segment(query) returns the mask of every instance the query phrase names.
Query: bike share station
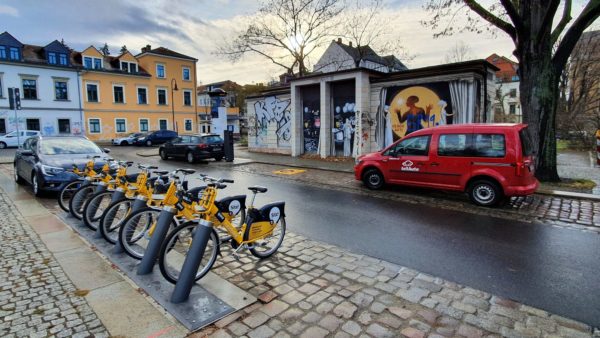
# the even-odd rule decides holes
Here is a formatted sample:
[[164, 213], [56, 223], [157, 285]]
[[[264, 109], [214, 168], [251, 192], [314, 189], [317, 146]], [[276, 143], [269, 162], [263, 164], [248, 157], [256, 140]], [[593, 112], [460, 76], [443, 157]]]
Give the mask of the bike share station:
[[[164, 207], [159, 215], [154, 231], [141, 261], [128, 256], [118, 242], [114, 245], [104, 240], [99, 230], [93, 231], [69, 213], [60, 213], [59, 217], [96, 248], [151, 297], [186, 327], [190, 331], [196, 331], [224, 317], [256, 302], [255, 297], [209, 271], [197, 284], [195, 278], [197, 272], [212, 229], [212, 222], [200, 220], [195, 232], [191, 246], [186, 256], [181, 255], [182, 267], [178, 282], [174, 285], [168, 282], [155, 267], [160, 247], [166, 236], [172, 220], [176, 213], [176, 208]], [[134, 200], [132, 211], [146, 206], [146, 200], [139, 196]], [[116, 189], [112, 197], [112, 202], [125, 197], [122, 189]], [[95, 186], [95, 192], [99, 192], [107, 189], [106, 183]], [[83, 184], [92, 184], [87, 179]]]

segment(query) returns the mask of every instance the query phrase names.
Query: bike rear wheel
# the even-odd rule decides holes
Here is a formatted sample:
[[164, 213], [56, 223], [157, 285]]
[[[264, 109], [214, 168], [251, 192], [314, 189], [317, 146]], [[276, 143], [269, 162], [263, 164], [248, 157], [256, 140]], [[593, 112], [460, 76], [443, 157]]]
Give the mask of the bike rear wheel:
[[[159, 265], [161, 273], [165, 279], [174, 284], [178, 281], [184, 261], [192, 243], [198, 223], [192, 221], [184, 223], [169, 233], [162, 246], [159, 255]], [[199, 280], [210, 271], [216, 260], [219, 249], [219, 239], [216, 231], [211, 231], [208, 242], [197, 273], [194, 280]]]
[[117, 201], [108, 206], [104, 212], [98, 224], [101, 233], [105, 240], [112, 244], [116, 244], [118, 240], [120, 227], [131, 212], [131, 209], [135, 200], [125, 199], [123, 200]]
[[[144, 255], [156, 226], [160, 214], [162, 210], [161, 209], [143, 208], [132, 213], [126, 218], [119, 230], [119, 242], [127, 254], [136, 259], [141, 260]], [[177, 226], [177, 222], [174, 218], [171, 224], [172, 229]]]
[[76, 180], [69, 183], [62, 188], [58, 195], [58, 203], [61, 208], [62, 209], [67, 212], [70, 212], [69, 203], [72, 197], [77, 190], [82, 186], [83, 182], [84, 181]]
[[86, 201], [91, 197], [97, 187], [93, 185], [87, 185], [85, 186], [81, 186], [73, 195], [69, 202], [69, 210], [71, 214], [76, 218], [80, 220], [82, 219], [83, 209]]
[[107, 207], [109, 206], [112, 200], [113, 195], [113, 191], [101, 191], [103, 192], [96, 193], [87, 200], [84, 206], [82, 215], [83, 217], [84, 224], [88, 227], [93, 230], [97, 230], [99, 221]]
[[265, 238], [257, 241], [253, 243], [254, 245], [249, 251], [256, 257], [261, 258], [265, 258], [269, 257], [275, 253], [279, 248], [282, 244], [286, 231], [286, 227], [285, 218], [281, 217], [273, 230], [273, 234]]

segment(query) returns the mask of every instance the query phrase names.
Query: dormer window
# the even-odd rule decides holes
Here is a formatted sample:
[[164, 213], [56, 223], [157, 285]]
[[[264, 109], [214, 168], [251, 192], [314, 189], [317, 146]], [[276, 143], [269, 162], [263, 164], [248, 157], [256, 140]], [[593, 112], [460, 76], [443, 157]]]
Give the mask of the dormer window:
[[20, 60], [20, 53], [19, 48], [14, 47], [10, 47], [10, 59], [13, 60]]
[[102, 60], [99, 58], [94, 58], [94, 69], [102, 69]]
[[0, 46], [0, 59], [6, 59], [7, 55], [6, 57], [6, 47], [4, 46]]
[[51, 64], [57, 64], [57, 60], [56, 53], [52, 52], [49, 52], [48, 55], [48, 63]]
[[137, 73], [137, 64], [132, 62], [121, 61], [121, 70], [126, 72], [133, 73]]
[[102, 69], [102, 60], [101, 58], [89, 57], [85, 56], [87, 57], [84, 57], [84, 63], [83, 61], [84, 67], [84, 68], [91, 69]]
[[66, 54], [62, 53], [60, 54], [59, 55], [59, 64], [64, 66], [68, 65], [68, 59]]

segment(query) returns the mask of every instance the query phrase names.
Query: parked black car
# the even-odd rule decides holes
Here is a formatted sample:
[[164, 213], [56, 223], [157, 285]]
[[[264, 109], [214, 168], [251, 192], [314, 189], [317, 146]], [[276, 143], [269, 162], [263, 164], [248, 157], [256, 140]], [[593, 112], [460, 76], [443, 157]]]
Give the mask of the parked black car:
[[[101, 149], [93, 142], [84, 137], [66, 136], [45, 137], [37, 136], [26, 140], [22, 147], [16, 151], [14, 161], [14, 169], [15, 181], [20, 184], [27, 183], [31, 184], [36, 195], [40, 195], [44, 191], [60, 191], [64, 185], [74, 180], [78, 176], [69, 171], [75, 163], [81, 170], [89, 160], [88, 156], [103, 155], [110, 151], [106, 149]], [[96, 169], [100, 169], [104, 163], [96, 160]]]
[[157, 144], [162, 144], [175, 138], [178, 136], [177, 132], [169, 130], [159, 130], [155, 131], [151, 131], [144, 135], [135, 139], [134, 142], [136, 145], [140, 145], [151, 146]]
[[160, 146], [159, 153], [162, 159], [165, 160], [169, 159], [170, 157], [186, 159], [190, 164], [197, 160], [204, 159], [213, 158], [217, 161], [221, 161], [224, 157], [223, 146], [223, 140], [218, 134], [204, 134], [200, 135], [182, 135]]

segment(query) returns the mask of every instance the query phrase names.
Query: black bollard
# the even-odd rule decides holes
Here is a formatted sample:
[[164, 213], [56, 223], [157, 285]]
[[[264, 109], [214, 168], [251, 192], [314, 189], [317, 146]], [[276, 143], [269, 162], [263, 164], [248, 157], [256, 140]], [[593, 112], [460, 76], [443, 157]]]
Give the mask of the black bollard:
[[173, 207], [163, 207], [156, 224], [156, 227], [153, 233], [147, 248], [138, 267], [137, 274], [142, 275], [151, 273], [155, 264], [162, 244], [167, 234], [172, 221], [176, 213], [176, 209]]
[[[132, 202], [132, 206], [130, 206], [130, 214], [146, 206], [148, 198], [140, 195], [140, 196], [135, 197], [137, 198]], [[117, 241], [113, 249], [112, 248], [112, 252], [118, 254], [126, 252], [122, 246], [120, 241]], [[114, 218], [114, 214], [111, 216], [107, 215], [107, 217], [112, 217], [108, 220], [112, 225], [112, 222]], [[121, 222], [123, 221], [122, 219]]]
[[213, 223], [206, 220], [199, 220], [194, 235], [191, 246], [187, 253], [171, 298], [171, 303], [180, 303], [186, 301], [189, 297], [192, 288], [195, 283], [195, 278], [204, 254], [212, 229]]

